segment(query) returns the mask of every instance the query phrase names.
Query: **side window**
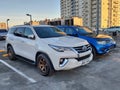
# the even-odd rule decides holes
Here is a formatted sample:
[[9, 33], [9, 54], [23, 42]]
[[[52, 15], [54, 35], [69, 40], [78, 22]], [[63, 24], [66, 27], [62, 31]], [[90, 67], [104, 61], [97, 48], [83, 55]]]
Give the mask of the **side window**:
[[14, 33], [14, 35], [21, 37], [23, 36], [24, 30], [26, 28], [22, 27], [20, 27], [16, 29]]
[[31, 28], [26, 27], [25, 30], [24, 35], [26, 38], [33, 39], [34, 37], [34, 35], [31, 29]]
[[66, 28], [65, 31], [68, 35], [73, 35], [74, 34], [74, 30], [71, 28]]
[[65, 32], [65, 28], [60, 28], [60, 31], [61, 29], [64, 33]]
[[16, 28], [10, 28], [8, 32], [9, 34], [13, 34], [15, 32]]

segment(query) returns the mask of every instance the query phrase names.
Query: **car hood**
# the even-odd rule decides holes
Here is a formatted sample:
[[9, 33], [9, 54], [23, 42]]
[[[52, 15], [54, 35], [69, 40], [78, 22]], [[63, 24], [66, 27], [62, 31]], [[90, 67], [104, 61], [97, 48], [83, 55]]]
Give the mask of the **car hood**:
[[108, 35], [102, 34], [100, 34], [95, 37], [97, 38], [108, 38], [112, 39], [112, 37]]
[[89, 35], [85, 35], [85, 36], [93, 38], [102, 38], [100, 39], [107, 38], [112, 39], [112, 37], [108, 35], [102, 34], [97, 35], [97, 36], [94, 34], [87, 34]]
[[0, 36], [6, 36], [8, 34], [6, 33], [0, 33]]
[[89, 43], [86, 41], [86, 40], [74, 37], [70, 36], [62, 36], [64, 37], [59, 37], [49, 38], [43, 39], [44, 42], [48, 44], [59, 46], [68, 47], [75, 47], [85, 45]]

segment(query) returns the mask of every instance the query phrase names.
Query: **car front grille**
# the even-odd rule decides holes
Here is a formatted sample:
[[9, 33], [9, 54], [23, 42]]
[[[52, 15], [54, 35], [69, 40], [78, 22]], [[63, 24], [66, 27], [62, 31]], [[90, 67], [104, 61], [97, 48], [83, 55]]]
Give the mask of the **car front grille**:
[[90, 57], [91, 54], [89, 54], [87, 55], [82, 57], [76, 58], [77, 61], [81, 61]]
[[73, 48], [79, 53], [81, 53], [91, 50], [91, 46], [89, 44], [87, 45], [76, 47]]

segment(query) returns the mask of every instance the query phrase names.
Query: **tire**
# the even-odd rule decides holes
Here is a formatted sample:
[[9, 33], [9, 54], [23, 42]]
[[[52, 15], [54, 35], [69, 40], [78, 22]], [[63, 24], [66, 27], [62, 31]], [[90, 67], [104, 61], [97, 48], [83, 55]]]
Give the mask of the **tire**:
[[93, 59], [94, 61], [96, 58], [96, 54], [97, 56], [96, 51], [96, 50], [92, 45], [92, 47]]
[[41, 75], [45, 76], [49, 76], [53, 74], [54, 72], [54, 71], [51, 61], [50, 63], [50, 59], [46, 56], [47, 55], [42, 54], [38, 55], [37, 60], [37, 66], [41, 74]]
[[15, 52], [14, 51], [12, 47], [13, 46], [8, 46], [7, 50], [8, 58], [11, 60], [15, 60], [16, 58]]

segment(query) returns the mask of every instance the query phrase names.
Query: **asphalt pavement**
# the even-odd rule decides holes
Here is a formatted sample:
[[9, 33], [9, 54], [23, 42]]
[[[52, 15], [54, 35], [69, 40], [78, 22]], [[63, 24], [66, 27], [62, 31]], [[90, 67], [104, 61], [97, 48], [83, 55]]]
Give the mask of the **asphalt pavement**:
[[[120, 41], [118, 36], [117, 38], [115, 38], [117, 41], [117, 47], [106, 55], [99, 56], [93, 61], [87, 65], [74, 69], [66, 71], [60, 71], [56, 72], [51, 76], [47, 77], [41, 76], [39, 72], [35, 66], [18, 59], [14, 61], [9, 60], [7, 56], [8, 55], [4, 56], [6, 53], [5, 51], [0, 52], [0, 90], [120, 90]], [[4, 51], [4, 47], [5, 41], [0, 41], [0, 49]]]

